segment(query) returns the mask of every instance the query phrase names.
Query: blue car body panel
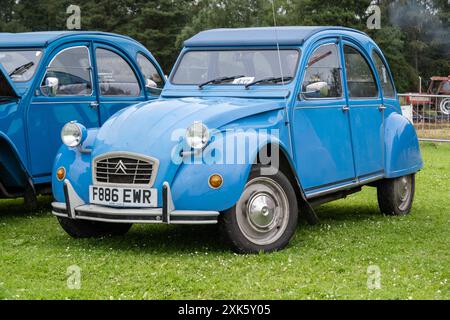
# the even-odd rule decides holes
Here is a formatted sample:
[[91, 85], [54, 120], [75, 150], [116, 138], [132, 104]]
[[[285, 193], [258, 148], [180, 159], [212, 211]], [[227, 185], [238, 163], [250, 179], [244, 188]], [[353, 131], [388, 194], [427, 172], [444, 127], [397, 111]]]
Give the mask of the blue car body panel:
[[[24, 189], [23, 180], [27, 181], [36, 186], [49, 184], [51, 180], [51, 172], [55, 156], [61, 144], [60, 131], [64, 124], [72, 120], [76, 120], [83, 123], [90, 128], [95, 128], [103, 124], [112, 114], [125, 107], [143, 101], [153, 100], [157, 98], [149, 95], [145, 89], [145, 80], [136, 60], [138, 53], [143, 55], [152, 63], [163, 80], [164, 74], [161, 68], [150, 52], [138, 42], [128, 37], [119, 35], [99, 32], [33, 32], [29, 33], [0, 33], [0, 50], [42, 50], [42, 57], [33, 76], [28, 82], [14, 82], [7, 76], [3, 66], [0, 70], [10, 88], [19, 98], [6, 101], [3, 97], [0, 106], [0, 148], [9, 154], [14, 154], [18, 163], [10, 163], [12, 158], [8, 156], [0, 160], [0, 164], [9, 172], [0, 178], [0, 183], [4, 185], [6, 189]], [[91, 79], [93, 90], [92, 96], [61, 96], [51, 97], [43, 95], [40, 91], [40, 87], [49, 64], [62, 50], [80, 45], [88, 47], [92, 66]], [[142, 92], [138, 97], [131, 97], [104, 98], [98, 93], [95, 69], [96, 61], [94, 51], [98, 46], [115, 52], [129, 64], [135, 74]], [[100, 103], [99, 108], [92, 108], [92, 103]], [[21, 179], [10, 179], [11, 176], [21, 177]]]
[[[375, 49], [387, 64], [378, 47], [367, 35], [351, 29], [332, 27], [288, 27], [278, 28], [222, 29], [202, 32], [186, 42], [180, 57], [189, 50], [228, 48], [270, 48], [279, 44], [281, 48], [293, 48], [302, 52], [295, 79], [283, 85], [268, 85], [254, 86], [248, 89], [238, 86], [216, 85], [200, 88], [192, 85], [177, 85], [167, 82], [160, 100], [131, 106], [115, 114], [89, 140], [93, 153], [87, 156], [64, 146], [60, 150], [53, 170], [63, 166], [68, 170], [68, 179], [84, 202], [89, 203], [89, 186], [93, 183], [90, 168], [95, 157], [109, 153], [126, 152], [140, 154], [156, 158], [160, 163], [154, 187], [160, 191], [165, 181], [171, 186], [174, 205], [178, 210], [206, 210], [223, 211], [232, 207], [241, 195], [254, 162], [261, 150], [269, 145], [277, 145], [294, 169], [294, 175], [306, 197], [310, 198], [341, 188], [349, 188], [380, 179], [396, 177], [416, 173], [423, 166], [417, 138], [414, 127], [401, 113], [400, 105], [397, 98], [387, 98], [383, 96], [377, 72], [373, 72], [379, 88], [379, 96], [372, 99], [351, 100], [346, 93], [339, 99], [317, 101], [311, 100], [305, 101], [298, 99], [304, 74], [309, 56], [319, 44], [333, 42], [339, 43], [341, 49], [344, 42], [356, 47], [362, 52], [372, 68], [371, 53]], [[212, 129], [212, 139], [203, 154], [208, 154], [220, 146], [223, 138], [221, 134], [230, 130], [235, 137], [242, 135], [257, 142], [245, 149], [247, 162], [243, 163], [222, 164], [200, 158], [198, 163], [177, 163], [173, 158], [184, 146], [182, 134], [194, 121], [200, 121]], [[57, 202], [64, 202], [63, 182], [53, 178], [53, 191]], [[224, 182], [220, 189], [213, 189], [208, 184], [208, 177], [215, 173], [221, 174]], [[342, 112], [342, 107], [349, 105], [349, 113]], [[241, 150], [237, 147], [231, 150], [225, 149], [224, 153]], [[342, 89], [347, 92], [345, 81]]]

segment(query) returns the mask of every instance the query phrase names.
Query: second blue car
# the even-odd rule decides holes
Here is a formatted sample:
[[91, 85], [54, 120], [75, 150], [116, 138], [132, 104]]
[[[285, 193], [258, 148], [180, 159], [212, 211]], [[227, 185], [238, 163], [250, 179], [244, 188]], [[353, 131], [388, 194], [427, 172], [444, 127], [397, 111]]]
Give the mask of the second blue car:
[[143, 45], [128, 37], [114, 34], [94, 32], [64, 32], [0, 33], [0, 198], [11, 198], [25, 196], [26, 204], [32, 209], [36, 202], [36, 193], [50, 193], [51, 174], [54, 158], [61, 144], [60, 133], [63, 126], [70, 120], [77, 120], [88, 128], [96, 128], [102, 125], [111, 115], [127, 106], [140, 102], [156, 99], [165, 82], [165, 78], [160, 67], [152, 55]]

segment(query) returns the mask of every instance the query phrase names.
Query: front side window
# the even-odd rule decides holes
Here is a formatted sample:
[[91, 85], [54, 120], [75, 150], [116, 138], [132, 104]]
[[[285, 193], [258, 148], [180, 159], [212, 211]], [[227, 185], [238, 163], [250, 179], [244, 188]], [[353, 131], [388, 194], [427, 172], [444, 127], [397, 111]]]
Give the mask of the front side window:
[[91, 68], [89, 53], [89, 49], [86, 47], [73, 47], [62, 51], [52, 60], [48, 67], [46, 75], [42, 84], [42, 88], [46, 88], [49, 80], [52, 83], [56, 83], [52, 80], [57, 78], [57, 82], [56, 96], [90, 96], [92, 93]]
[[374, 50], [372, 55], [381, 85], [383, 91], [383, 95], [386, 97], [391, 97], [391, 98], [395, 97], [395, 92], [394, 85], [391, 80], [387, 67], [382, 60], [379, 54], [375, 51]]
[[215, 79], [230, 78], [230, 79], [213, 83], [214, 84], [244, 84], [257, 81], [266, 80], [259, 83], [260, 85], [269, 84], [279, 84], [290, 82], [295, 76], [298, 64], [300, 54], [298, 50], [288, 49], [283, 49], [279, 51], [275, 49], [264, 50], [210, 50], [206, 51], [196, 50], [186, 52], [183, 56], [171, 80], [173, 84], [184, 85], [198, 85]]
[[378, 96], [378, 89], [374, 75], [370, 66], [361, 53], [351, 46], [345, 45], [344, 48], [344, 52], [346, 68], [348, 93], [350, 98], [373, 98]]
[[148, 58], [141, 54], [138, 54], [137, 59], [138, 64], [142, 73], [144, 76], [146, 83], [146, 87], [160, 88], [160, 89], [164, 87], [164, 82], [161, 77], [161, 76], [158, 71], [154, 65]]
[[43, 54], [43, 52], [39, 50], [24, 50], [20, 51], [0, 51], [0, 63], [14, 82], [25, 82], [31, 80], [34, 75]]
[[140, 87], [139, 82], [134, 72], [129, 64], [119, 55], [109, 50], [103, 49], [97, 49], [96, 54], [98, 78], [100, 89], [100, 94], [103, 96], [130, 96], [135, 97], [140, 95]]
[[304, 97], [309, 98], [337, 98], [342, 96], [342, 74], [337, 44], [327, 44], [321, 46], [315, 50], [309, 59], [302, 87]]

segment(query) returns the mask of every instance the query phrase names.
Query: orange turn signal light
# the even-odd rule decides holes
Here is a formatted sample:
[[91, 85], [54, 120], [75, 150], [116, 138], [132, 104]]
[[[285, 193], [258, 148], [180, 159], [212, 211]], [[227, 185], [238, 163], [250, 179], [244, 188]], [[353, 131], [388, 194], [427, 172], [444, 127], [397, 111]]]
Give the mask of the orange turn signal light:
[[56, 175], [57, 179], [60, 181], [64, 180], [66, 176], [66, 171], [64, 167], [61, 167], [57, 170]]
[[214, 174], [209, 177], [209, 186], [214, 189], [217, 189], [221, 187], [223, 183], [223, 179], [221, 175], [217, 174]]

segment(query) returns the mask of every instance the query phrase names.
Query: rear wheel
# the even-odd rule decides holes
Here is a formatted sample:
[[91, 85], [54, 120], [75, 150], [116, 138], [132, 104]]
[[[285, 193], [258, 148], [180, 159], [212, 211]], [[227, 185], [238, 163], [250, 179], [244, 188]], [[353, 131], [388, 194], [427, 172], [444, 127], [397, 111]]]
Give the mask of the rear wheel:
[[298, 206], [295, 191], [287, 178], [282, 172], [278, 171], [275, 175], [265, 176], [260, 174], [260, 167], [255, 167], [252, 171], [240, 199], [235, 206], [222, 214], [221, 221], [223, 232], [235, 251], [242, 253], [270, 252], [282, 249], [287, 245], [293, 236], [297, 227], [298, 215]]
[[406, 215], [410, 213], [414, 197], [415, 189], [415, 175], [410, 175], [392, 179], [386, 179], [379, 183], [378, 190], [378, 201], [381, 212], [388, 215]]
[[58, 217], [58, 220], [61, 226], [71, 237], [76, 238], [89, 238], [107, 236], [120, 236], [125, 235], [129, 231], [133, 224], [111, 223], [99, 222], [80, 220], [69, 219], [69, 218]]

